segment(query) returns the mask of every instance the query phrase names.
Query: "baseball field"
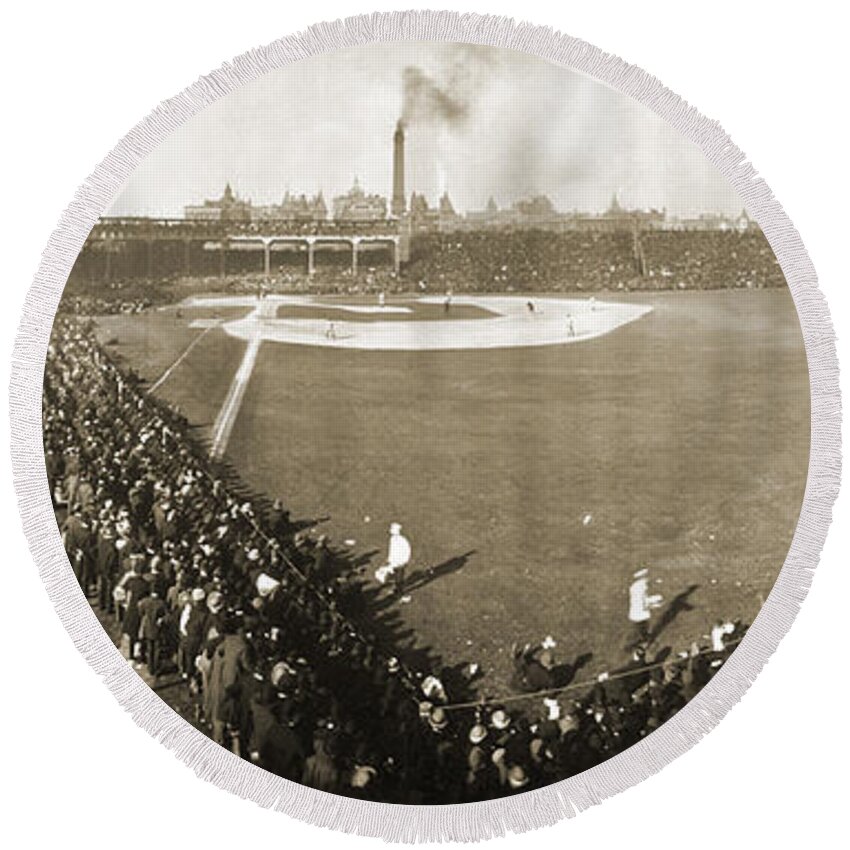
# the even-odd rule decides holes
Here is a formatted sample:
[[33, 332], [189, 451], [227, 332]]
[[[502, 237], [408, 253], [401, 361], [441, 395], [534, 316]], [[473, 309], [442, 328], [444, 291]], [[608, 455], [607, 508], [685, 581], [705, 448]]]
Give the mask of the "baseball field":
[[[567, 662], [589, 653], [588, 676], [623, 663], [629, 578], [639, 563], [649, 565], [653, 591], [665, 596], [657, 621], [657, 645], [684, 649], [719, 617], [752, 619], [771, 588], [791, 542], [805, 487], [809, 449], [808, 379], [805, 354], [791, 296], [784, 290], [620, 294], [610, 301], [637, 307], [634, 318], [603, 333], [538, 345], [386, 350], [335, 345], [333, 339], [295, 344], [268, 337], [257, 347], [227, 433], [224, 456], [254, 490], [283, 500], [296, 519], [318, 520], [315, 530], [380, 566], [390, 522], [400, 522], [413, 547], [411, 601], [392, 603], [401, 647], [428, 648], [446, 662], [482, 664], [484, 692], [499, 693], [508, 684], [511, 642], [556, 638], [558, 659]], [[98, 319], [101, 337], [165, 399], [179, 406], [204, 437], [211, 438], [250, 343], [223, 326], [244, 319], [249, 307], [209, 304]], [[431, 324], [460, 319], [467, 325], [493, 321], [486, 302], [469, 298], [449, 311], [389, 298], [388, 307], [415, 311]], [[332, 322], [339, 298], [266, 312], [323, 328]], [[363, 311], [350, 323], [386, 322], [386, 315]]]

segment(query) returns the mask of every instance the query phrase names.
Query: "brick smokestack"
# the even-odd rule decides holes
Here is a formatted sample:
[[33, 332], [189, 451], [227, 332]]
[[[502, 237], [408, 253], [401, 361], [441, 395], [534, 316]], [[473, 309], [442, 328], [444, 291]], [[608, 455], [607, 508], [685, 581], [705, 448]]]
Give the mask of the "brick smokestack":
[[406, 211], [405, 183], [404, 178], [405, 171], [404, 156], [405, 136], [403, 123], [399, 120], [393, 138], [393, 192], [391, 204], [391, 214], [396, 217], [402, 217]]

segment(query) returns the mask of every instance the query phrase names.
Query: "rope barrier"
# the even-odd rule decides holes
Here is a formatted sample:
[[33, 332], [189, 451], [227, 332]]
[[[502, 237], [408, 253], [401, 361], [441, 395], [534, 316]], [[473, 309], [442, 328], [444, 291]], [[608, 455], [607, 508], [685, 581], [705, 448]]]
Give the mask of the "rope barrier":
[[[562, 694], [568, 691], [586, 689], [594, 686], [643, 674], [656, 669], [660, 669], [670, 663], [669, 658], [664, 661], [630, 669], [619, 673], [611, 674], [604, 679], [597, 678], [580, 682], [573, 682], [566, 685], [523, 694], [510, 694], [499, 697], [487, 697], [480, 700], [440, 705], [443, 710], [448, 711], [481, 707], [488, 703], [499, 705], [509, 703], [535, 699], [555, 694]], [[694, 654], [689, 653], [688, 658], [676, 659], [681, 663], [687, 663], [690, 659], [715, 652], [711, 649], [704, 649]], [[743, 641], [743, 637], [724, 642], [724, 648], [736, 645]]]

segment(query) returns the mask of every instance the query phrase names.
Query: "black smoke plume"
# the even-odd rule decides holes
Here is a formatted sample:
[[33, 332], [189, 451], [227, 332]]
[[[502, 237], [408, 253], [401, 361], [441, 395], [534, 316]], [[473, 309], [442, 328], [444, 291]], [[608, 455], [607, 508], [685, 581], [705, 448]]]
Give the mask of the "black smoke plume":
[[437, 72], [433, 77], [415, 65], [404, 69], [402, 78], [403, 102], [401, 121], [403, 125], [426, 124], [454, 129], [462, 129], [474, 111], [476, 102], [485, 86], [489, 85], [492, 70], [499, 60], [497, 52], [490, 48], [473, 45], [444, 45]]
[[418, 124], [439, 124], [456, 126], [466, 121], [469, 113], [469, 104], [460, 92], [453, 92], [447, 88], [443, 87], [417, 67], [409, 66], [403, 70], [403, 107], [401, 121], [403, 125]]

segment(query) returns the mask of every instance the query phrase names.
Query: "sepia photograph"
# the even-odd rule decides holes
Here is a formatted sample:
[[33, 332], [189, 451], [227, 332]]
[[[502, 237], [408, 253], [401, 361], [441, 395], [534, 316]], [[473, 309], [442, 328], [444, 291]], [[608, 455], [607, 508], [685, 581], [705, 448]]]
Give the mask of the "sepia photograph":
[[68, 279], [53, 325], [42, 398], [46, 471], [58, 528], [81, 591], [127, 664], [179, 715], [222, 747], [275, 775], [341, 796], [406, 805], [478, 802], [534, 791], [600, 764], [647, 738], [697, 695], [735, 651], [767, 599], [788, 553], [805, 494], [810, 452], [809, 370], [797, 310], [774, 252], [742, 198], [703, 153], [645, 105], [574, 70], [513, 50], [460, 43], [396, 41], [312, 56], [248, 82], [190, 117], [144, 158], [92, 229]]

